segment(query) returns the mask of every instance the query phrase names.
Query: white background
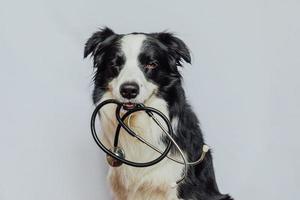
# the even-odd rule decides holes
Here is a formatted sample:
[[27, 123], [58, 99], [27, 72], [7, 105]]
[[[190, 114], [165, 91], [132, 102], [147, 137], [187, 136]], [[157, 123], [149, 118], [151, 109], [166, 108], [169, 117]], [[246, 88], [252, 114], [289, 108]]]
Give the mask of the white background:
[[155, 32], [167, 29], [174, 32], [187, 43], [193, 54], [193, 66], [187, 65], [184, 71], [185, 83], [188, 98], [200, 118], [207, 143], [213, 147], [216, 174], [221, 191], [228, 192], [238, 200], [266, 199], [279, 200], [299, 199], [300, 175], [299, 147], [300, 99], [299, 89], [300, 45], [300, 0], [259, 0], [161, 1], [123, 1], [51, 0], [1, 1], [0, 14], [0, 200], [90, 200], [109, 199], [109, 192], [105, 179], [107, 171], [103, 161], [104, 155], [95, 145], [90, 134], [89, 121], [93, 107], [90, 95], [92, 87], [92, 73], [91, 60], [83, 60], [83, 49], [85, 41], [98, 27], [106, 25], [120, 33], [126, 33], [136, 31]]

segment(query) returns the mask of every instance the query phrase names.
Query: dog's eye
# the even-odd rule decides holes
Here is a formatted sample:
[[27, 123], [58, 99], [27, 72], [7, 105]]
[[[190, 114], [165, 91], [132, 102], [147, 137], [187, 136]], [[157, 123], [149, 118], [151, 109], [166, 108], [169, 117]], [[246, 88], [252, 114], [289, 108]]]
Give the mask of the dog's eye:
[[149, 69], [153, 69], [157, 67], [158, 65], [156, 62], [152, 62], [147, 64], [146, 63], [145, 68]]

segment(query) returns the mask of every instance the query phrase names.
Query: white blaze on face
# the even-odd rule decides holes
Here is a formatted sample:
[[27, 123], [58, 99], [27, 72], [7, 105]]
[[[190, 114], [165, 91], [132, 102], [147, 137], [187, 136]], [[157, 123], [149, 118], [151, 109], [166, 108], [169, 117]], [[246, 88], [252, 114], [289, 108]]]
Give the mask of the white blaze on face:
[[124, 36], [121, 40], [121, 50], [123, 51], [125, 58], [125, 63], [118, 76], [109, 83], [110, 87], [112, 91], [114, 97], [123, 102], [129, 101], [121, 97], [120, 91], [120, 87], [123, 83], [130, 82], [134, 82], [138, 84], [139, 88], [139, 93], [135, 99], [129, 100], [132, 102], [141, 103], [148, 99], [153, 93], [157, 87], [157, 86], [147, 80], [144, 74], [139, 66], [139, 62], [138, 58], [140, 54], [142, 49], [143, 43], [146, 39], [146, 36], [142, 34], [131, 34]]

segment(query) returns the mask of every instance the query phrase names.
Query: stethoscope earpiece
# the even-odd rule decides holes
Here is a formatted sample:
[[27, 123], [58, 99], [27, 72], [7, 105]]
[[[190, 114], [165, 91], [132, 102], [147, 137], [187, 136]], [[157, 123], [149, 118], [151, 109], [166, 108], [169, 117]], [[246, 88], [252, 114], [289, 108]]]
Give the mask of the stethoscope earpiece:
[[[112, 157], [111, 155], [107, 154], [106, 158], [108, 163], [111, 167], [118, 167], [122, 165], [124, 163]], [[125, 153], [122, 148], [118, 147], [113, 147], [110, 151], [119, 158], [124, 159], [125, 159]]]

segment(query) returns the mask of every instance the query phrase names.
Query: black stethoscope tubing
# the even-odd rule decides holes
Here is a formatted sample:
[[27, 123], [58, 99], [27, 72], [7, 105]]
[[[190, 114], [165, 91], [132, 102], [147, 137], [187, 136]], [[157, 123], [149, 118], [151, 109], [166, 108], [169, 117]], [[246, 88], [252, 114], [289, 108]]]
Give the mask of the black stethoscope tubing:
[[172, 146], [172, 142], [170, 140], [168, 141], [166, 149], [163, 151], [159, 157], [151, 161], [143, 163], [133, 162], [120, 157], [105, 147], [98, 137], [95, 128], [95, 121], [98, 113], [100, 109], [104, 106], [108, 104], [116, 104], [117, 106], [116, 113], [116, 118], [118, 122], [118, 125], [115, 132], [114, 144], [114, 148], [118, 146], [118, 140], [120, 132], [121, 127], [122, 128], [132, 136], [135, 137], [142, 142], [146, 143], [138, 137], [136, 137], [136, 135], [124, 122], [128, 116], [135, 112], [141, 111], [145, 111], [151, 117], [152, 117], [154, 113], [161, 117], [166, 124], [168, 128], [168, 131], [171, 136], [173, 136], [173, 131], [172, 126], [169, 121], [167, 117], [160, 111], [156, 109], [151, 107], [147, 107], [141, 104], [138, 106], [134, 108], [129, 110], [121, 117], [120, 115], [120, 111], [123, 105], [123, 104], [116, 100], [110, 99], [104, 101], [97, 105], [92, 115], [91, 119], [91, 123], [90, 123], [92, 135], [97, 145], [106, 153], [110, 156], [119, 161], [130, 166], [137, 167], [148, 167], [153, 165], [159, 162], [166, 157], [170, 150]]

